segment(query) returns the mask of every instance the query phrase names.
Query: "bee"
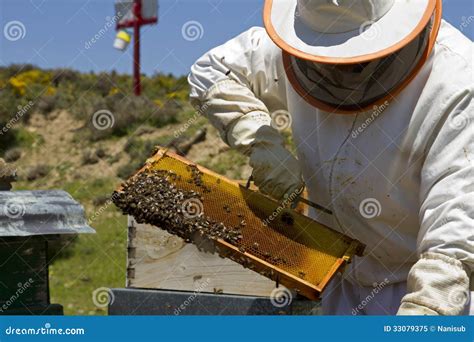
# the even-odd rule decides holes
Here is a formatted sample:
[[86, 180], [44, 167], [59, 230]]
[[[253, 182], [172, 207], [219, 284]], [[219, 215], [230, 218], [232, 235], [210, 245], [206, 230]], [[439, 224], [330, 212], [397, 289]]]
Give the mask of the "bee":
[[283, 213], [281, 217], [281, 221], [286, 224], [289, 225], [293, 225], [294, 223], [294, 218], [290, 215], [292, 214], [287, 213]]

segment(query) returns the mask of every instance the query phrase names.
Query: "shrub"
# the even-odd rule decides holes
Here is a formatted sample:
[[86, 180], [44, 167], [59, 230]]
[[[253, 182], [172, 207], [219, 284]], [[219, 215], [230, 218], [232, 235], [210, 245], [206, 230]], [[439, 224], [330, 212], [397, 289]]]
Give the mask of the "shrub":
[[[141, 126], [159, 128], [169, 124], [178, 122], [180, 113], [191, 108], [187, 103], [188, 91], [188, 85], [185, 77], [176, 78], [172, 75], [157, 74], [151, 77], [143, 76], [142, 80], [144, 89], [143, 96], [138, 97], [131, 95], [132, 85], [132, 77], [114, 72], [97, 74], [91, 73], [81, 73], [68, 69], [41, 70], [30, 65], [13, 65], [6, 68], [0, 67], [0, 124], [6, 123], [17, 113], [19, 106], [24, 106], [32, 101], [34, 107], [21, 117], [21, 121], [27, 121], [34, 109], [44, 114], [60, 109], [67, 109], [78, 119], [84, 122], [84, 128], [80, 133], [79, 138], [94, 141], [129, 134]], [[96, 129], [92, 123], [93, 114], [101, 110], [111, 111], [114, 123], [110, 128], [102, 130]]]
[[[180, 109], [179, 105], [174, 101], [168, 101], [162, 107], [158, 107], [146, 97], [125, 97], [119, 93], [102, 99], [96, 99], [88, 103], [80, 103], [84, 110], [90, 110], [88, 122], [89, 134], [89, 139], [95, 141], [115, 136], [123, 136], [129, 134], [142, 125], [159, 128], [171, 123], [177, 122], [177, 116]], [[100, 111], [109, 111], [112, 117], [108, 119], [113, 121], [113, 125], [105, 129], [97, 129], [97, 121], [93, 122], [94, 114]]]
[[89, 150], [87, 150], [83, 153], [82, 158], [82, 165], [88, 165], [95, 164], [99, 162], [99, 157], [94, 153], [96, 152]]
[[149, 140], [145, 140], [138, 138], [133, 137], [128, 140], [124, 146], [124, 150], [130, 157], [130, 162], [124, 165], [119, 168], [117, 174], [120, 178], [125, 179], [129, 178], [135, 171], [142, 167], [146, 159], [150, 157], [152, 154], [156, 145], [158, 145], [154, 142]]
[[32, 70], [24, 71], [14, 76], [10, 77], [9, 81], [9, 85], [13, 88], [14, 92], [17, 96], [24, 96], [29, 95], [30, 99], [33, 94], [30, 93], [32, 88], [33, 90], [35, 86], [41, 86], [41, 91], [43, 92], [48, 90], [51, 85], [51, 74], [37, 69]]
[[[20, 108], [24, 107], [28, 101], [25, 99], [17, 99], [11, 88], [4, 88], [0, 90], [0, 123], [2, 127], [8, 122], [13, 119], [14, 119]], [[26, 115], [24, 115], [20, 118], [20, 121], [26, 121], [31, 111], [27, 111]]]
[[18, 74], [22, 72], [29, 71], [35, 69], [34, 65], [28, 64], [13, 64], [7, 67], [0, 67], [0, 75], [4, 78], [9, 78]]
[[49, 172], [50, 168], [48, 165], [43, 164], [39, 164], [29, 169], [26, 175], [27, 180], [29, 181], [33, 181], [37, 179], [45, 177]]
[[60, 85], [64, 85], [64, 83], [73, 83], [78, 81], [80, 77], [79, 73], [70, 69], [55, 69], [52, 73], [52, 81], [55, 87], [57, 87]]
[[53, 111], [56, 107], [56, 97], [54, 96], [44, 96], [39, 99], [36, 107], [38, 111], [42, 113], [43, 114], [47, 114]]
[[23, 151], [19, 148], [12, 148], [7, 151], [4, 156], [4, 160], [7, 162], [14, 162], [21, 158], [22, 152]]
[[99, 162], [100, 159], [105, 158], [107, 154], [106, 150], [101, 147], [96, 148], [98, 149], [93, 150], [89, 149], [84, 152], [82, 156], [82, 164], [85, 165], [95, 164]]

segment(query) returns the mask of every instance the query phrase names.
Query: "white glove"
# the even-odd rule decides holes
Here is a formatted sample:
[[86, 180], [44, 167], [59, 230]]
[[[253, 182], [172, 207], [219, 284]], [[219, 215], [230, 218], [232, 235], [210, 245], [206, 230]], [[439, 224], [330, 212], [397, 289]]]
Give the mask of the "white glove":
[[282, 137], [276, 129], [271, 126], [271, 117], [265, 112], [256, 111], [244, 115], [235, 122], [229, 130], [227, 134], [227, 140], [230, 145], [245, 154], [250, 156], [250, 165], [253, 169], [252, 175], [254, 182], [262, 192], [279, 200], [294, 193], [298, 195], [304, 186], [301, 169], [298, 161], [284, 146]]
[[469, 299], [469, 276], [460, 261], [442, 254], [434, 253], [426, 253], [421, 255], [420, 260], [411, 268], [407, 281], [407, 294], [403, 297], [401, 305], [398, 311], [397, 315], [458, 315], [462, 314]]

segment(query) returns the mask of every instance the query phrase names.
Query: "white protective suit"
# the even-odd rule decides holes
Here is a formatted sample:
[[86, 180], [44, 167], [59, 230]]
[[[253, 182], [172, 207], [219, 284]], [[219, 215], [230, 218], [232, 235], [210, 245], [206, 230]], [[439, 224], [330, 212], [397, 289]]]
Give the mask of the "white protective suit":
[[[458, 314], [468, 312], [452, 308], [452, 302], [465, 304], [466, 287], [474, 267], [474, 123], [472, 42], [443, 20], [433, 53], [415, 79], [393, 100], [377, 107], [372, 111], [349, 115], [327, 113], [311, 106], [296, 93], [287, 79], [282, 62], [282, 52], [271, 40], [264, 29], [255, 27], [207, 53], [196, 62], [189, 77], [192, 101], [198, 105], [227, 142], [229, 128], [244, 115], [268, 113], [278, 110], [288, 110], [292, 116], [292, 131], [310, 200], [332, 209], [333, 215], [318, 213], [318, 221], [367, 245], [364, 257], [357, 257], [341, 276], [335, 279], [323, 295], [323, 311], [328, 314], [396, 314], [403, 296], [403, 314], [417, 313], [436, 314]], [[446, 286], [438, 276], [448, 274], [450, 285]], [[365, 299], [374, 291], [374, 287], [379, 289], [371, 302]], [[365, 300], [365, 305], [355, 310]]]

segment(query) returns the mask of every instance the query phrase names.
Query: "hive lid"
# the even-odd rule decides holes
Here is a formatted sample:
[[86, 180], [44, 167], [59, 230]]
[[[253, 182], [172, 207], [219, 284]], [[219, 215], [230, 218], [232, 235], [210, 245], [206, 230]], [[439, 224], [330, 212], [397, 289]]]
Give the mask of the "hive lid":
[[85, 215], [83, 207], [66, 192], [61, 190], [40, 190], [38, 191], [0, 191], [0, 237], [28, 236], [41, 235], [64, 234], [91, 233], [96, 233], [88, 224]]

